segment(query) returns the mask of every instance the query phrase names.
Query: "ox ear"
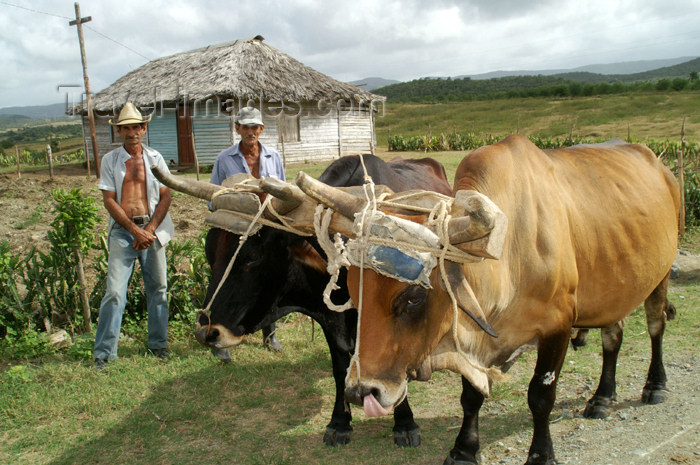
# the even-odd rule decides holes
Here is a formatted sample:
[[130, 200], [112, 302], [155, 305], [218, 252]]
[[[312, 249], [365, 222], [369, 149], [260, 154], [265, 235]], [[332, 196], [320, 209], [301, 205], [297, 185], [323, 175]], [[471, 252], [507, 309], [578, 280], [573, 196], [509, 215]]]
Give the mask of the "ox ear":
[[508, 221], [504, 213], [486, 196], [478, 192], [470, 190], [461, 190], [456, 193], [452, 211], [453, 218], [450, 222], [449, 227], [450, 243], [461, 250], [477, 256], [494, 259], [500, 258], [503, 248]]
[[460, 272], [455, 274], [450, 273], [450, 283], [458, 304], [459, 308], [477, 323], [477, 325], [489, 335], [497, 339], [498, 335], [487, 319], [470, 285], [465, 278], [463, 274]]
[[303, 265], [310, 267], [324, 274], [327, 274], [327, 261], [320, 255], [316, 249], [314, 249], [308, 241], [304, 240], [302, 242], [294, 244], [290, 248], [294, 259]]

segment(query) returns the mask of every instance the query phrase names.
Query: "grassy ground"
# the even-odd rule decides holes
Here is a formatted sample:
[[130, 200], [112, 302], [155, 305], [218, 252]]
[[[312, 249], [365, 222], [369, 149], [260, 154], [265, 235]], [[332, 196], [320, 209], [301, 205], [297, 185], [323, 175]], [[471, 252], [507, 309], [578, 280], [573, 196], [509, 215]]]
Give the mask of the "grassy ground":
[[[122, 341], [119, 360], [110, 363], [103, 372], [94, 371], [90, 359], [77, 360], [56, 355], [18, 365], [0, 375], [0, 462], [18, 464], [154, 464], [234, 463], [239, 464], [325, 464], [329, 463], [384, 464], [439, 464], [451, 447], [461, 420], [459, 376], [448, 372], [436, 373], [430, 382], [410, 384], [410, 399], [422, 431], [423, 443], [418, 449], [397, 449], [391, 442], [391, 418], [368, 419], [355, 407], [354, 439], [347, 447], [331, 448], [322, 445], [322, 437], [331, 412], [333, 387], [328, 352], [318, 327], [314, 330], [306, 317], [295, 315], [279, 326], [280, 338], [286, 346], [282, 355], [265, 350], [256, 334], [234, 351], [234, 363], [222, 364], [194, 342], [189, 332], [179, 333], [171, 346], [173, 358], [166, 362], [146, 356], [142, 340]], [[525, 397], [535, 355], [530, 352], [511, 371], [507, 381], [495, 387], [493, 396], [484, 405], [481, 427], [485, 455], [505, 454], [502, 444], [531, 425]], [[581, 419], [565, 412], [579, 413], [596, 385], [600, 367], [599, 332], [592, 331], [588, 346], [568, 355], [553, 418], [563, 416], [573, 430]], [[700, 336], [700, 283], [679, 281], [672, 286], [670, 296], [678, 307], [679, 317], [668, 325], [665, 347], [666, 359], [671, 363], [685, 363], [698, 353]], [[618, 393], [622, 398], [641, 389], [649, 355], [643, 313], [638, 310], [627, 322], [618, 373]], [[521, 445], [517, 453], [524, 457], [526, 444]]]

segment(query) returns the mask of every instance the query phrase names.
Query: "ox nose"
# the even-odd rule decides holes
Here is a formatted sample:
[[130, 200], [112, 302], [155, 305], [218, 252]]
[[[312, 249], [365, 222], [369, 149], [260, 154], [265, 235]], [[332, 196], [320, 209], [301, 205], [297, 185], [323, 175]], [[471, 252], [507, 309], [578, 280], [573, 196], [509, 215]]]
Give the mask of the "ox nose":
[[344, 392], [345, 398], [347, 402], [357, 405], [363, 405], [363, 400], [365, 396], [372, 394], [376, 399], [379, 395], [378, 389], [366, 386], [361, 384], [347, 387]]

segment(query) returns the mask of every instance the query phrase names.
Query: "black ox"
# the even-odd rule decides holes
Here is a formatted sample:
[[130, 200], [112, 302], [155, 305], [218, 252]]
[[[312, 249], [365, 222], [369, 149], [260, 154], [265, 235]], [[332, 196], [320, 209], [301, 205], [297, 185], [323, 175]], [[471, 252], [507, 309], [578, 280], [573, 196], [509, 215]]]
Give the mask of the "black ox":
[[[339, 313], [329, 310], [323, 301], [323, 292], [329, 278], [325, 266], [325, 256], [315, 239], [309, 239], [264, 226], [258, 234], [248, 238], [242, 247], [224, 284], [216, 295], [208, 315], [199, 313], [195, 338], [205, 346], [221, 348], [237, 344], [243, 335], [252, 333], [292, 312], [299, 312], [309, 316], [321, 326], [330, 350], [336, 392], [332, 415], [323, 438], [325, 444], [334, 446], [349, 443], [351, 434], [351, 414], [344, 401], [345, 378], [351, 355], [354, 351], [357, 322], [357, 312], [353, 310]], [[363, 161], [375, 184], [387, 186], [396, 192], [417, 189], [429, 190], [450, 196], [451, 190], [443, 166], [433, 159], [393, 160], [388, 163], [373, 155], [363, 155]], [[212, 269], [212, 276], [207, 295], [207, 304], [212, 297], [239, 243], [239, 236], [219, 228], [211, 228], [206, 239], [206, 255]], [[326, 169], [318, 180], [335, 187], [361, 186], [364, 181], [364, 171], [359, 156], [346, 156], [337, 160]], [[394, 411], [394, 442], [400, 446], [416, 446], [420, 444], [420, 431], [406, 398]], [[338, 284], [341, 288], [333, 293], [333, 303], [341, 304], [348, 300], [348, 293], [343, 269]]]

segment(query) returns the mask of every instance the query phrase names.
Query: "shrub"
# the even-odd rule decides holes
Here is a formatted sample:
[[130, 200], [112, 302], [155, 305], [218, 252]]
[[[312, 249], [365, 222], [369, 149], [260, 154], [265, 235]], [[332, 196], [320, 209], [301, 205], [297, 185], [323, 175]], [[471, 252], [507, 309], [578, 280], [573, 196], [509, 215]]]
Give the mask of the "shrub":
[[676, 91], [680, 91], [684, 90], [688, 87], [689, 83], [689, 81], [683, 78], [678, 77], [672, 80], [671, 84], [671, 88]]

